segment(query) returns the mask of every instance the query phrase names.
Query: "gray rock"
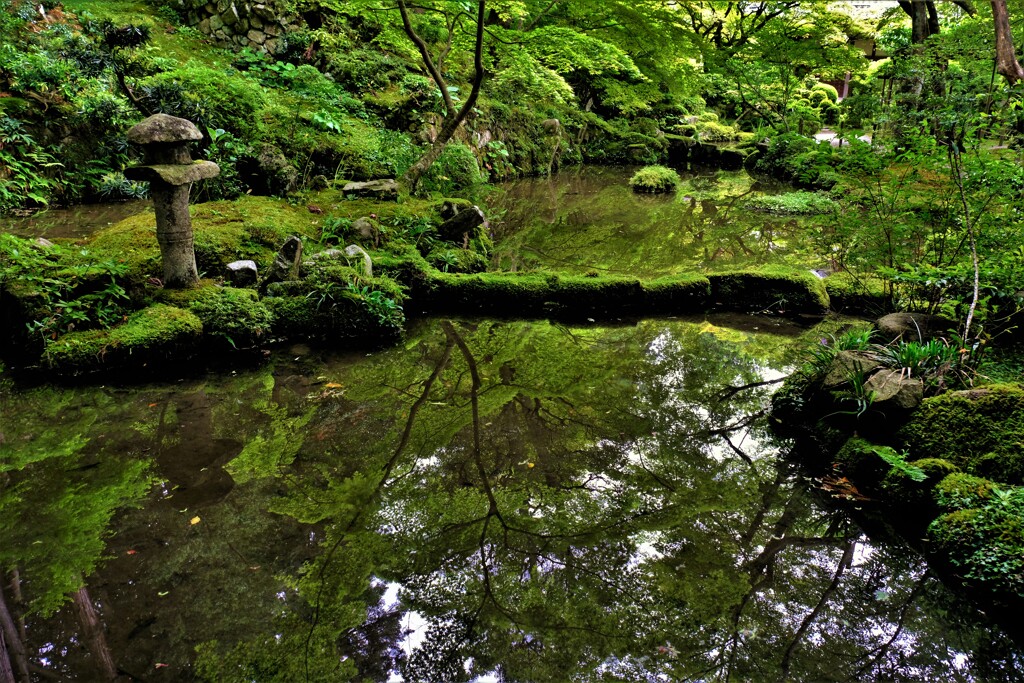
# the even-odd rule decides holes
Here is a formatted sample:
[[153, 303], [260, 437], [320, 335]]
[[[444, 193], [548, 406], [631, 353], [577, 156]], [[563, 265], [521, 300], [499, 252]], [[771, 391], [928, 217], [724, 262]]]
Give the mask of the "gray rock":
[[281, 248], [260, 284], [260, 291], [266, 291], [270, 284], [284, 281], [297, 279], [299, 272], [299, 268], [301, 263], [303, 246], [300, 238], [296, 236], [289, 236]]
[[250, 287], [256, 284], [258, 280], [258, 269], [256, 263], [251, 260], [238, 260], [227, 265], [227, 277], [232, 286], [242, 288]]
[[352, 225], [352, 229], [360, 238], [376, 244], [378, 233], [377, 227], [369, 217], [359, 217]]
[[346, 259], [345, 252], [340, 249], [333, 248], [311, 255], [306, 263], [315, 263], [321, 261], [336, 261]]
[[878, 319], [875, 323], [882, 341], [886, 342], [902, 339], [909, 341], [925, 341], [942, 336], [952, 329], [957, 327], [955, 322], [941, 316], [922, 313], [904, 312], [898, 312], [889, 314]]
[[351, 182], [346, 184], [342, 189], [342, 193], [363, 197], [371, 197], [379, 199], [397, 199], [399, 188], [397, 181], [393, 179], [382, 179], [363, 182]]
[[864, 385], [865, 391], [873, 395], [872, 406], [884, 410], [888, 408], [896, 408], [900, 410], [907, 411], [914, 409], [921, 403], [924, 397], [924, 383], [921, 379], [910, 377], [898, 370], [884, 369], [872, 375]]
[[42, 237], [38, 237], [32, 242], [37, 246], [44, 248], [50, 248], [54, 246], [53, 242], [47, 239]]
[[197, 141], [202, 139], [202, 135], [197, 126], [188, 120], [160, 113], [150, 116], [128, 130], [127, 137], [128, 141], [134, 144], [145, 145], [153, 143], [167, 143]]
[[472, 206], [467, 209], [460, 210], [442, 224], [438, 229], [439, 236], [443, 240], [465, 246], [475, 235], [481, 225], [489, 229], [489, 225], [482, 211], [476, 206]]
[[266, 144], [260, 147], [257, 159], [259, 173], [254, 186], [265, 183], [265, 193], [270, 195], [281, 196], [291, 193], [297, 188], [300, 174], [280, 149], [272, 145]]
[[831, 366], [822, 383], [826, 388], [834, 388], [848, 383], [855, 374], [859, 373], [866, 375], [881, 367], [881, 362], [864, 352], [844, 350], [838, 352]]
[[216, 32], [221, 29], [224, 25], [223, 21], [219, 15], [214, 15], [209, 18], [209, 27], [211, 31]]
[[250, 42], [258, 44], [263, 44], [266, 39], [266, 35], [261, 31], [253, 29], [254, 30], [249, 30], [246, 36]]

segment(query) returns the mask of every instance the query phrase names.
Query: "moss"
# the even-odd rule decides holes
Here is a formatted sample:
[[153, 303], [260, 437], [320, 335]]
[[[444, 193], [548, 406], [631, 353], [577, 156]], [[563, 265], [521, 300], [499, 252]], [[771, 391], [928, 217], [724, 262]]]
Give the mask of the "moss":
[[954, 472], [946, 476], [935, 486], [934, 493], [936, 503], [943, 509], [951, 511], [955, 510], [980, 507], [992, 498], [996, 485], [992, 481], [961, 472]]
[[822, 280], [808, 271], [788, 269], [779, 267], [768, 267], [759, 269], [743, 270], [709, 274], [712, 298], [720, 309], [763, 312], [823, 314], [829, 307], [829, 297]]
[[708, 282], [703, 276], [689, 275], [656, 281], [649, 287], [637, 279], [619, 276], [563, 276], [552, 274], [518, 274], [496, 273], [469, 275], [432, 273], [414, 294], [419, 306], [435, 312], [468, 312], [506, 316], [553, 316], [562, 318], [617, 317], [647, 313], [684, 313], [704, 310], [707, 304]]
[[276, 336], [288, 338], [308, 338], [330, 340], [332, 344], [347, 343], [358, 345], [392, 342], [400, 338], [403, 330], [401, 311], [389, 318], [382, 319], [367, 303], [365, 298], [354, 292], [340, 292], [334, 295], [318, 298], [307, 296], [290, 295], [269, 297], [264, 300], [273, 317], [273, 331]]
[[428, 254], [426, 258], [430, 265], [444, 272], [455, 273], [480, 273], [487, 270], [488, 262], [484, 256], [470, 249], [462, 249], [450, 246], [438, 245]]
[[661, 165], [651, 165], [643, 168], [638, 171], [630, 178], [629, 183], [634, 192], [643, 193], [665, 193], [675, 191], [681, 183], [681, 179], [676, 171]]
[[[933, 457], [949, 460], [965, 471], [973, 474], [980, 473], [983, 466], [987, 472], [996, 473], [1002, 466], [996, 464], [1001, 457], [1019, 462], [1021, 446], [1024, 441], [1024, 391], [1018, 385], [994, 385], [985, 388], [947, 393], [924, 401], [898, 433], [898, 438], [916, 458]], [[1009, 472], [1015, 470], [1011, 463], [1004, 468]]]
[[871, 486], [879, 484], [891, 468], [875, 453], [876, 446], [863, 438], [853, 437], [848, 439], [836, 453], [834, 460], [839, 465], [843, 475], [859, 486]]
[[[226, 264], [239, 259], [252, 259], [262, 263], [268, 261], [290, 234], [310, 237], [317, 229], [313, 217], [305, 206], [294, 207], [283, 201], [270, 198], [246, 196], [234, 201], [214, 201], [190, 207], [197, 264], [199, 271], [211, 276], [221, 275]], [[159, 250], [155, 234], [155, 219], [152, 210], [128, 218], [98, 233], [88, 244], [89, 249], [101, 256], [107, 254], [128, 264], [129, 275], [137, 282], [162, 275]]]
[[46, 365], [62, 374], [75, 374], [103, 369], [125, 370], [147, 366], [154, 363], [177, 357], [194, 349], [203, 332], [201, 320], [192, 312], [164, 304], [156, 304], [131, 315], [124, 324], [110, 329], [68, 333], [48, 343], [45, 354]]
[[272, 326], [272, 314], [253, 290], [217, 286], [209, 281], [204, 281], [204, 286], [189, 290], [165, 290], [161, 297], [169, 303], [189, 310], [196, 314], [202, 323], [204, 338], [216, 347], [242, 348], [255, 346], [268, 337]]
[[838, 312], [849, 310], [860, 312], [881, 313], [888, 310], [888, 297], [885, 292], [882, 281], [875, 278], [857, 278], [846, 272], [838, 272], [830, 275], [824, 279], [824, 284], [830, 300], [830, 305], [833, 310]]
[[276, 336], [295, 338], [300, 337], [374, 343], [397, 340], [403, 332], [405, 319], [401, 304], [405, 297], [405, 289], [390, 277], [367, 278], [355, 269], [336, 262], [316, 263], [305, 280], [274, 283], [268, 289], [268, 297], [263, 300], [273, 317], [273, 331]]
[[934, 458], [927, 458], [908, 463], [925, 473], [926, 477], [923, 481], [915, 481], [903, 470], [891, 468], [882, 481], [882, 489], [889, 498], [912, 513], [921, 517], [923, 521], [930, 521], [936, 511], [933, 505], [932, 490], [949, 475], [959, 471], [956, 465], [945, 460]]

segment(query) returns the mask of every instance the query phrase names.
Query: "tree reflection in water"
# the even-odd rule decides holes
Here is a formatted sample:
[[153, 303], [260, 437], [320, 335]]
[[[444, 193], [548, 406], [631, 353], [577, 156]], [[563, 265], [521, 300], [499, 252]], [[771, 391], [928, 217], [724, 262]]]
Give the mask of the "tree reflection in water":
[[[507, 681], [1014, 680], [1022, 675], [1019, 656], [1006, 639], [948, 594], [913, 554], [900, 546], [870, 543], [844, 514], [818, 505], [765, 430], [762, 414], [792, 340], [776, 334], [749, 334], [698, 323], [647, 321], [628, 328], [565, 328], [545, 323], [425, 322], [402, 349], [323, 365], [282, 360], [274, 369], [218, 385], [169, 390], [168, 400], [203, 403], [204, 442], [247, 444], [226, 466], [236, 485], [203, 504], [202, 523], [182, 535], [185, 515], [158, 491], [144, 509], [125, 513], [114, 523], [113, 554], [162, 528], [163, 545], [148, 547], [146, 561], [127, 576], [122, 557], [88, 578], [100, 593], [114, 658], [124, 670], [153, 672], [152, 680], [355, 680], [458, 681], [486, 676]], [[168, 431], [144, 428], [145, 419], [132, 431], [133, 448]], [[161, 647], [139, 648], [139, 632], [168, 634]], [[89, 681], [70, 658], [53, 669]]]

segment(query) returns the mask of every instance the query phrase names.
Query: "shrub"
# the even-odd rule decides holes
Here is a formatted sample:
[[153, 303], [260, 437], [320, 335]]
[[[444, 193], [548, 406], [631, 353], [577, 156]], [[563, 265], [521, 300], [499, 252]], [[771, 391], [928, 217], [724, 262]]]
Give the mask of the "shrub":
[[259, 127], [259, 112], [267, 104], [263, 88], [257, 83], [233, 70], [215, 69], [189, 62], [182, 67], [150, 77], [145, 82], [143, 91], [147, 106], [154, 111], [159, 111], [191, 120], [202, 130], [223, 128], [246, 140], [254, 139]]
[[662, 165], [653, 165], [642, 168], [633, 175], [629, 183], [634, 192], [643, 193], [665, 193], [674, 191], [681, 184], [681, 179], [676, 171]]

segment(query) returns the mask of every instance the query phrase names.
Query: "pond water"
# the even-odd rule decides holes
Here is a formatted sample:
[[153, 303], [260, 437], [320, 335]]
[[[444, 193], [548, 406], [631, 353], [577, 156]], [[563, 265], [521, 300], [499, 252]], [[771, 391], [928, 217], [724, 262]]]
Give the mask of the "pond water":
[[[1018, 652], [1004, 635], [947, 591], [906, 547], [869, 538], [844, 514], [819, 501], [770, 436], [761, 417], [774, 384], [733, 392], [728, 388], [769, 381], [792, 369], [794, 349], [822, 333], [767, 318], [712, 318], [645, 321], [626, 327], [575, 327], [539, 322], [423, 320], [414, 325], [402, 346], [370, 354], [338, 355], [298, 346], [278, 352], [264, 366], [131, 387], [16, 387], [7, 382], [0, 390], [0, 560], [18, 576], [3, 586], [7, 602], [27, 614], [23, 636], [40, 667], [70, 680], [96, 681], [104, 658], [138, 681], [706, 681], [1021, 680], [1024, 671]], [[62, 603], [84, 576], [79, 602], [93, 605], [107, 633], [100, 638], [88, 615]]]
[[0, 232], [8, 232], [22, 237], [55, 239], [60, 238], [79, 239], [87, 237], [99, 230], [142, 212], [151, 209], [153, 203], [148, 200], [137, 200], [125, 202], [78, 205], [66, 208], [47, 209], [26, 217], [0, 217]]
[[646, 195], [634, 193], [627, 184], [635, 168], [586, 166], [561, 172], [552, 178], [529, 178], [507, 183], [488, 199], [497, 244], [496, 259], [504, 269], [521, 270], [538, 267], [578, 274], [590, 272], [621, 274], [648, 277], [686, 272], [699, 272], [767, 264], [786, 264], [802, 267], [821, 267], [828, 265], [815, 255], [809, 227], [830, 217], [770, 215], [751, 210], [746, 202], [781, 189], [764, 187], [742, 171], [685, 175], [683, 185], [672, 195]]

